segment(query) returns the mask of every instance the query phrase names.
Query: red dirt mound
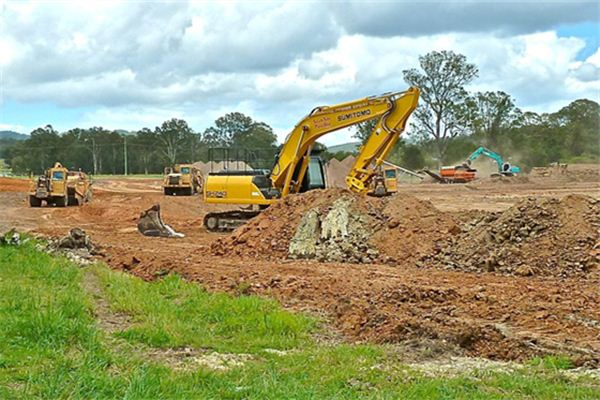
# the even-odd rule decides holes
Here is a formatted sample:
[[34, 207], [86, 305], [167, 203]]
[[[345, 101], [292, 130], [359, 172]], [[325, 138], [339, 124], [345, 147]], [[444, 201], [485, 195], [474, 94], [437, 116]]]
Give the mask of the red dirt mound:
[[[327, 239], [317, 232], [315, 237], [307, 237], [331, 252], [333, 257], [323, 257], [324, 251], [317, 251], [315, 257], [298, 257], [302, 258], [314, 258], [324, 261], [368, 262], [374, 260], [388, 262], [413, 262], [420, 257], [433, 251], [435, 243], [458, 229], [456, 222], [450, 215], [442, 213], [429, 202], [420, 200], [408, 195], [396, 195], [385, 198], [374, 198], [355, 194], [347, 190], [335, 189], [327, 189], [291, 196], [272, 206], [263, 213], [235, 231], [231, 236], [218, 239], [212, 246], [213, 253], [217, 255], [232, 254], [269, 259], [280, 259], [288, 257], [291, 241], [297, 238], [304, 219], [312, 210], [323, 217], [318, 224], [320, 228], [332, 220], [327, 213], [335, 209], [340, 204], [335, 201], [344, 198], [348, 200], [348, 210], [349, 222], [340, 217], [347, 224], [339, 230], [344, 232]], [[368, 258], [359, 256], [352, 249], [369, 254]]]
[[327, 190], [314, 190], [304, 194], [292, 195], [273, 205], [259, 215], [237, 229], [229, 236], [219, 239], [213, 243], [211, 247], [215, 255], [223, 255], [230, 254], [256, 257], [268, 259], [279, 259], [287, 257], [289, 244], [304, 214], [313, 208], [331, 204], [341, 196], [346, 195], [353, 196], [351, 192], [341, 189], [329, 189]]
[[450, 240], [431, 256], [424, 257], [420, 264], [437, 266], [442, 268], [494, 272], [521, 275], [550, 275], [559, 276], [580, 275], [598, 267], [600, 260], [599, 248], [600, 244], [600, 202], [588, 196], [570, 195], [561, 200], [529, 198], [521, 201], [504, 212], [485, 216], [462, 226], [462, 233]]
[[0, 177], [0, 192], [28, 192], [30, 185], [30, 181], [26, 179], [14, 178]]
[[378, 231], [373, 235], [371, 242], [380, 252], [388, 257], [389, 261], [408, 262], [412, 263], [424, 255], [430, 254], [435, 248], [437, 242], [459, 231], [457, 223], [450, 214], [441, 212], [428, 201], [420, 200], [412, 196], [396, 195], [384, 200], [381, 214], [386, 219]]

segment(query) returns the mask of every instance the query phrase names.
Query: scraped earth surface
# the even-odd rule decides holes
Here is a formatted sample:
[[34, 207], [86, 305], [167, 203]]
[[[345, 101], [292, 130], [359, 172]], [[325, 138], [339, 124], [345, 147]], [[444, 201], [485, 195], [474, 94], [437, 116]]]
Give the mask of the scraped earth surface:
[[[414, 184], [401, 186], [399, 194], [387, 200], [357, 200], [356, 209], [365, 215], [364, 223], [371, 228], [368, 248], [376, 251], [367, 263], [289, 259], [289, 245], [305, 212], [288, 206], [306, 202], [303, 210], [319, 208], [325, 214], [342, 192], [329, 191], [290, 198], [283, 202], [231, 235], [208, 233], [201, 227], [204, 213], [228, 208], [203, 204], [200, 197], [166, 197], [161, 194], [159, 180], [144, 179], [96, 180], [93, 202], [80, 207], [56, 208], [28, 208], [26, 201], [27, 181], [0, 178], [0, 231], [14, 227], [47, 236], [62, 236], [75, 226], [84, 229], [101, 248], [101, 258], [112, 266], [150, 280], [174, 271], [211, 289], [276, 297], [288, 308], [320, 314], [349, 341], [411, 344], [451, 350], [466, 355], [501, 360], [520, 360], [543, 353], [572, 354], [579, 364], [597, 365], [600, 355], [600, 271], [597, 265], [600, 183], [596, 180], [576, 182], [545, 178], [500, 183], [488, 181], [463, 185]], [[143, 237], [135, 230], [139, 213], [159, 201], [164, 221], [187, 236], [180, 239]], [[544, 227], [539, 232], [527, 222], [532, 218]]]

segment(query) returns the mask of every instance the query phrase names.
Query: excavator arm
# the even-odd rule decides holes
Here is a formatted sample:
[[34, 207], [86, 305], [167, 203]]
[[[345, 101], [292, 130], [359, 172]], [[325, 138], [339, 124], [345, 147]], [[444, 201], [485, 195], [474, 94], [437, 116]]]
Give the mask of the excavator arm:
[[502, 157], [498, 154], [482, 146], [478, 148], [469, 156], [468, 160], [469, 164], [478, 158], [479, 156], [484, 155], [492, 159], [497, 163], [499, 171], [501, 171], [503, 163], [503, 161]]
[[366, 142], [361, 148], [356, 162], [347, 179], [348, 186], [353, 190], [360, 192], [364, 191], [365, 185], [375, 172], [372, 162], [377, 166], [383, 161], [397, 140], [405, 125], [408, 118], [417, 105], [419, 90], [413, 87], [406, 91], [381, 95], [362, 99], [329, 107], [320, 107], [316, 108], [296, 126], [286, 139], [270, 177], [274, 188], [280, 189], [282, 197], [299, 191], [308, 166], [311, 148], [319, 138], [331, 132], [354, 125], [375, 118], [379, 118], [378, 124]]
[[368, 191], [368, 184], [390, 152], [405, 128], [408, 118], [417, 106], [419, 94], [419, 89], [411, 87], [408, 91], [394, 95], [390, 98], [391, 106], [389, 110], [381, 117], [373, 131], [365, 143], [360, 149], [356, 160], [352, 168], [346, 178], [346, 183], [349, 189], [361, 193]]
[[520, 173], [520, 168], [509, 163], [504, 161], [502, 157], [498, 154], [482, 146], [481, 146], [472, 153], [467, 160], [467, 164], [469, 165], [480, 156], [483, 155], [493, 160], [497, 163], [498, 173], [505, 175], [515, 175]]

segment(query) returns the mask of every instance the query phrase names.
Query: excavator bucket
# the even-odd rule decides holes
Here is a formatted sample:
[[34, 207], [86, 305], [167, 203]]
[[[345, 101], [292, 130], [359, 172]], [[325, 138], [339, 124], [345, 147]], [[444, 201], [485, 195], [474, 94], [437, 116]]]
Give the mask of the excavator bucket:
[[176, 238], [184, 237], [184, 234], [176, 232], [173, 228], [163, 222], [160, 213], [160, 204], [156, 204], [141, 213], [138, 223], [138, 231], [146, 236], [157, 237], [178, 237]]

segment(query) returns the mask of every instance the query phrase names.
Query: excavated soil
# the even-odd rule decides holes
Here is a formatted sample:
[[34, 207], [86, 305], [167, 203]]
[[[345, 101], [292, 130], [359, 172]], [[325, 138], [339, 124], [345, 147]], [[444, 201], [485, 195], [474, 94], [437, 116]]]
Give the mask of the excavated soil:
[[[346, 340], [353, 342], [401, 343], [410, 348], [506, 360], [522, 360], [535, 355], [553, 353], [573, 355], [577, 364], [594, 365], [600, 357], [600, 273], [597, 268], [573, 269], [573, 273], [553, 273], [542, 267], [526, 277], [507, 267], [519, 256], [528, 266], [543, 266], [543, 260], [566, 260], [564, 265], [557, 261], [558, 271], [569, 270], [570, 257], [597, 251], [589, 238], [580, 244], [578, 240], [598, 233], [596, 225], [600, 183], [555, 182], [546, 177], [543, 181], [469, 185], [401, 185], [399, 195], [386, 199], [358, 199], [344, 191], [323, 191], [288, 198], [233, 234], [211, 234], [200, 227], [205, 213], [228, 208], [204, 204], [199, 196], [185, 197], [161, 196], [158, 180], [97, 180], [93, 202], [80, 207], [54, 208], [28, 208], [26, 200], [27, 181], [0, 181], [0, 230], [5, 231], [12, 227], [46, 236], [63, 236], [73, 227], [83, 228], [99, 248], [99, 258], [113, 267], [149, 280], [175, 272], [212, 290], [263, 295], [278, 299], [288, 308], [320, 315]], [[317, 208], [325, 219], [330, 210], [337, 210], [331, 219], [339, 228], [356, 213], [364, 216], [360, 226], [369, 228], [368, 248], [378, 252], [369, 263], [327, 262], [288, 258], [289, 246], [306, 211]], [[506, 256], [492, 272], [457, 262], [458, 268], [434, 263], [436, 255], [444, 255], [451, 240], [457, 247], [457, 260], [468, 260], [468, 250], [482, 247], [492, 252], [499, 246], [516, 246], [519, 252]], [[160, 201], [163, 220], [187, 236], [181, 239], [144, 237], [136, 231], [138, 213]], [[546, 228], [531, 236], [490, 244], [483, 239], [488, 232], [504, 237], [504, 231], [531, 219]], [[342, 197], [351, 199], [347, 207], [333, 204]], [[428, 255], [432, 265], [416, 265]]]
[[503, 212], [474, 214], [471, 218], [466, 216], [459, 220], [450, 213], [441, 212], [429, 202], [404, 194], [381, 198], [373, 198], [357, 195], [341, 189], [330, 189], [292, 196], [272, 207], [229, 236], [218, 240], [211, 247], [215, 255], [233, 254], [255, 258], [273, 259], [313, 259], [324, 262], [370, 263], [377, 262], [401, 266], [408, 265], [429, 266], [478, 272], [493, 272], [526, 276], [536, 275], [583, 276], [600, 266], [600, 202], [590, 196], [570, 195], [561, 200], [526, 198]]
[[579, 195], [569, 195], [561, 200], [529, 198], [522, 200], [502, 213], [489, 213], [462, 224], [458, 235], [452, 236], [435, 252], [422, 258], [418, 265], [479, 272], [495, 272], [525, 276], [538, 275], [555, 275], [560, 277], [575, 275], [585, 276], [589, 272], [600, 268], [600, 202], [592, 197]]
[[460, 230], [455, 219], [451, 215], [440, 212], [429, 202], [404, 194], [381, 198], [361, 196], [343, 189], [328, 189], [290, 196], [283, 201], [271, 207], [229, 236], [218, 240], [211, 246], [215, 255], [231, 254], [271, 260], [284, 258], [305, 259], [334, 262], [368, 263], [376, 261], [390, 263], [412, 263], [419, 258], [432, 252], [437, 242]]
[[29, 191], [30, 181], [23, 179], [19, 179], [3, 177], [0, 177], [0, 191], [5, 192], [24, 192]]

